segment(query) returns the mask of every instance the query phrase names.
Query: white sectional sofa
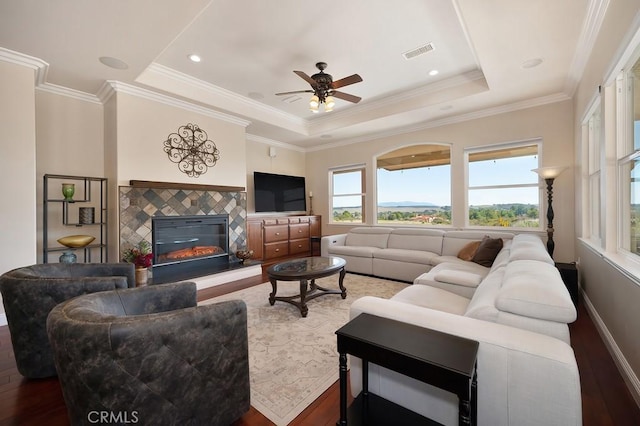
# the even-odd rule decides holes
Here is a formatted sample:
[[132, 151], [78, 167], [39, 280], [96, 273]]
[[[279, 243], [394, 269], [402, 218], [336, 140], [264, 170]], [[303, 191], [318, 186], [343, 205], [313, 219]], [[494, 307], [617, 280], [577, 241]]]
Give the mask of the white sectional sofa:
[[[568, 324], [576, 319], [576, 310], [558, 272], [541, 239], [532, 234], [488, 233], [493, 238], [502, 238], [503, 246], [490, 267], [459, 259], [457, 255], [469, 242], [482, 239], [485, 233], [479, 232], [377, 228], [355, 228], [346, 235], [323, 237], [322, 254], [346, 258], [348, 271], [414, 282], [389, 300], [368, 296], [355, 301], [351, 307], [351, 318], [364, 312], [405, 322], [475, 340], [480, 342], [478, 365], [478, 419], [480, 425], [581, 425], [581, 399], [579, 375], [570, 340]], [[369, 388], [372, 392], [444, 424], [457, 424], [457, 404], [454, 395], [372, 364], [369, 371]], [[360, 359], [351, 358], [351, 384], [354, 397], [359, 393], [361, 384]]]
[[[420, 275], [441, 263], [459, 263], [474, 268], [470, 263], [456, 258], [459, 250], [471, 241], [480, 240], [486, 235], [509, 241], [515, 234], [504, 232], [445, 231], [436, 229], [369, 227], [357, 227], [344, 234], [326, 236], [321, 239], [321, 252], [323, 256], [332, 255], [344, 258], [347, 262], [346, 271], [411, 282]], [[489, 269], [484, 267], [485, 273]]]

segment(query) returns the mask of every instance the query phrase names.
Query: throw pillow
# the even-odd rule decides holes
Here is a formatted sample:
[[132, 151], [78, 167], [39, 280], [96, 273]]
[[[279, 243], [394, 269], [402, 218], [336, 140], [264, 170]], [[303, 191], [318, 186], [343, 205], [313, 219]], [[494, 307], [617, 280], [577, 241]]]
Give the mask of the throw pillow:
[[472, 241], [464, 246], [458, 253], [457, 257], [463, 260], [467, 261], [471, 261], [473, 258], [481, 242], [482, 241]]
[[486, 267], [491, 267], [495, 259], [500, 251], [503, 247], [503, 242], [501, 238], [494, 239], [489, 237], [490, 236], [485, 236], [478, 247], [471, 261]]

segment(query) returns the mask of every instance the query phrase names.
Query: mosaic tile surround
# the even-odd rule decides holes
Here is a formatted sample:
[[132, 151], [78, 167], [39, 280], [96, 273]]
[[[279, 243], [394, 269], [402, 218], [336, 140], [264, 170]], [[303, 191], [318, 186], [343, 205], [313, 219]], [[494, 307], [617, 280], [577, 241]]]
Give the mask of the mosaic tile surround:
[[119, 210], [120, 216], [119, 234], [120, 253], [144, 240], [152, 244], [152, 216], [161, 216], [204, 215], [229, 214], [229, 251], [234, 254], [237, 249], [246, 247], [246, 192], [224, 192], [191, 190], [146, 188], [122, 186], [119, 189]]

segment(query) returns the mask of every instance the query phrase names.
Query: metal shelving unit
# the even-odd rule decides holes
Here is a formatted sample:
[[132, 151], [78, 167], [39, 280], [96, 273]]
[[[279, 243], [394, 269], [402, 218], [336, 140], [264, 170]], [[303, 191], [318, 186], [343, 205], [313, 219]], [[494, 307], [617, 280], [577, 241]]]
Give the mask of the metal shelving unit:
[[[107, 178], [45, 174], [43, 185], [43, 263], [49, 263], [49, 253], [73, 250], [80, 253], [77, 261], [87, 263], [95, 262], [104, 263], [108, 262], [108, 253], [107, 246], [108, 242], [107, 189]], [[81, 248], [72, 249], [62, 246], [50, 246], [49, 235], [49, 217], [58, 204], [60, 205], [63, 226], [80, 228], [85, 226], [99, 228], [96, 233], [89, 234], [96, 237], [93, 243]], [[70, 211], [77, 205], [92, 203], [92, 196], [97, 196], [94, 223], [80, 223], [80, 221], [73, 221], [74, 215], [70, 215]], [[75, 182], [76, 188], [73, 200], [65, 200], [60, 191], [60, 198], [51, 198], [49, 192], [50, 185], [54, 182], [64, 183], [63, 182]], [[100, 260], [93, 260], [94, 255]]]

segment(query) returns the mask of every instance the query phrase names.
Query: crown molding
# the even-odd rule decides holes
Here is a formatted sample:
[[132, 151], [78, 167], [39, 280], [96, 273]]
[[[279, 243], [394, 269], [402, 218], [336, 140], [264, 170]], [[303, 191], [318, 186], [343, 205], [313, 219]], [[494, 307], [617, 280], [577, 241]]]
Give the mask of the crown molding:
[[96, 104], [103, 105], [102, 101], [98, 96], [84, 92], [50, 83], [39, 84], [36, 88], [36, 90], [50, 93], [54, 94], [69, 97], [78, 100], [92, 103]]
[[41, 59], [34, 57], [25, 54], [0, 47], [0, 61], [2, 61], [29, 68], [35, 71], [35, 84], [42, 84], [46, 79], [46, 75], [48, 71], [49, 64]]
[[35, 71], [34, 80], [35, 89], [37, 90], [64, 96], [87, 102], [96, 103], [101, 104], [99, 98], [91, 94], [46, 82], [49, 65], [48, 63], [40, 59], [4, 48], [0, 48], [0, 61], [11, 63], [29, 68]]
[[146, 72], [164, 77], [169, 80], [192, 87], [217, 99], [221, 99], [230, 105], [235, 105], [241, 108], [250, 110], [253, 114], [257, 113], [267, 116], [271, 120], [275, 122], [287, 122], [291, 128], [298, 129], [302, 129], [304, 134], [308, 134], [308, 121], [296, 116], [282, 111], [223, 88], [214, 85], [189, 75], [157, 63], [151, 63], [144, 72]]
[[287, 149], [300, 152], [307, 152], [307, 149], [299, 146], [277, 141], [267, 138], [260, 136], [246, 133], [246, 140], [267, 145], [272, 146], [276, 146]]
[[420, 123], [413, 126], [409, 126], [397, 128], [384, 132], [378, 132], [374, 135], [367, 135], [360, 137], [343, 140], [328, 144], [324, 144], [317, 147], [307, 148], [307, 152], [313, 152], [318, 151], [386, 138], [412, 133], [433, 128], [445, 126], [487, 117], [521, 110], [566, 101], [572, 99], [564, 93], [555, 94], [499, 106], [448, 117], [441, 119]]
[[166, 105], [182, 109], [245, 127], [249, 125], [250, 121], [228, 114], [223, 113], [172, 97], [126, 83], [111, 80], [107, 80], [99, 92], [99, 96], [104, 103], [115, 93], [123, 93]]
[[579, 36], [577, 46], [567, 77], [565, 84], [564, 91], [569, 97], [573, 96], [583, 75], [588, 60], [592, 52], [599, 32], [603, 23], [610, 0], [590, 0], [586, 18]]

